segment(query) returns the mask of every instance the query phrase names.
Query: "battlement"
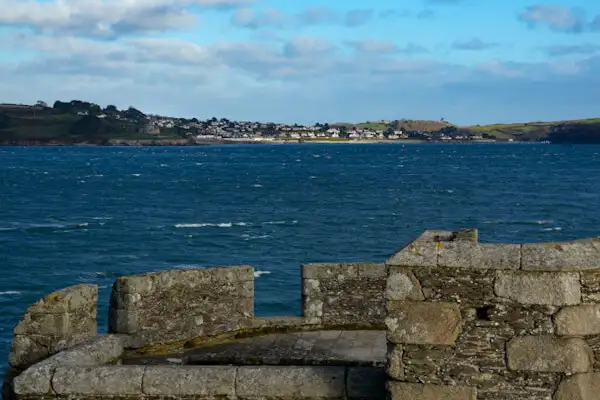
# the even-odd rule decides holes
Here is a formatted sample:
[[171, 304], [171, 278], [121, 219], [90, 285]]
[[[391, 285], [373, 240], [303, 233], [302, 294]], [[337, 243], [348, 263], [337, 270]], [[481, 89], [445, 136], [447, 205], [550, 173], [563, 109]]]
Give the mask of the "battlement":
[[[96, 324], [97, 292], [95, 285], [77, 285], [48, 295], [30, 307], [15, 328], [5, 396], [18, 399], [75, 398], [143, 398], [155, 396], [207, 398], [222, 397], [247, 399], [265, 396], [293, 399], [385, 398], [384, 385], [391, 400], [407, 400], [447, 398], [457, 400], [547, 399], [552, 400], [592, 399], [596, 394], [600, 373], [600, 239], [587, 239], [561, 243], [516, 244], [479, 244], [477, 229], [454, 231], [427, 231], [392, 255], [386, 262], [305, 264], [301, 267], [302, 293], [302, 316], [263, 318], [254, 317], [254, 268], [243, 266], [167, 271], [122, 277], [114, 283], [110, 301], [109, 334], [98, 336]], [[297, 353], [286, 361], [266, 355], [232, 365], [158, 365], [122, 365], [124, 353], [182, 355], [190, 348], [228, 342], [247, 347], [250, 342], [238, 343], [240, 338], [292, 332], [300, 333], [278, 338], [273, 343], [288, 345]], [[363, 334], [367, 330], [378, 331], [388, 339], [385, 372], [377, 359], [370, 359], [378, 344], [365, 342], [380, 337]], [[311, 360], [311, 337], [339, 353]], [[345, 331], [355, 331], [356, 335], [339, 335]], [[385, 356], [385, 341], [382, 335], [382, 352]]]

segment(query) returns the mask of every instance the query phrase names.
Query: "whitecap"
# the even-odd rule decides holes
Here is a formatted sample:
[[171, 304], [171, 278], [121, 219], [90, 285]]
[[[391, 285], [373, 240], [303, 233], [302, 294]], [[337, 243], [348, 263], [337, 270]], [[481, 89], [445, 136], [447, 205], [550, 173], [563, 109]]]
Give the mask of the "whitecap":
[[261, 235], [256, 235], [244, 234], [240, 236], [242, 237], [246, 240], [263, 239], [268, 238], [271, 236], [267, 234]]
[[22, 293], [19, 291], [10, 290], [8, 291], [4, 291], [0, 292], [0, 296], [9, 295], [18, 295]]
[[259, 184], [254, 184], [253, 187], [259, 188], [264, 186], [260, 184]]
[[135, 173], [137, 174], [131, 174], [131, 176], [139, 177], [143, 174]]
[[259, 278], [264, 275], [269, 275], [272, 273], [269, 271], [264, 271], [258, 270], [254, 272], [254, 276], [255, 278]]
[[182, 223], [173, 225], [176, 228], [189, 228], [187, 229], [196, 228], [215, 227], [222, 228], [230, 228], [234, 226], [246, 226], [250, 224], [243, 222], [226, 222], [224, 223]]
[[541, 230], [543, 231], [560, 231], [564, 228], [560, 227], [553, 227], [551, 228], [545, 228]]

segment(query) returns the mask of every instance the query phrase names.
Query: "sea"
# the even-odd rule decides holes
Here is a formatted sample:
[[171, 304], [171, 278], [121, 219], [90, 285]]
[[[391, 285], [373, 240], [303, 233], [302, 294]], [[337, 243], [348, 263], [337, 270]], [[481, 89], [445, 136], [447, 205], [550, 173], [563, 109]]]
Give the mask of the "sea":
[[426, 229], [479, 228], [481, 242], [519, 243], [566, 240], [600, 236], [600, 146], [513, 144], [334, 144], [226, 145], [183, 147], [0, 147], [0, 376], [7, 361], [12, 331], [27, 307], [49, 292], [79, 283], [93, 283], [100, 286], [98, 319], [101, 332], [107, 331], [107, 311], [111, 286], [118, 276], [163, 270], [247, 264], [256, 267], [256, 316], [300, 315], [300, 265], [307, 262], [362, 261], [382, 261]]

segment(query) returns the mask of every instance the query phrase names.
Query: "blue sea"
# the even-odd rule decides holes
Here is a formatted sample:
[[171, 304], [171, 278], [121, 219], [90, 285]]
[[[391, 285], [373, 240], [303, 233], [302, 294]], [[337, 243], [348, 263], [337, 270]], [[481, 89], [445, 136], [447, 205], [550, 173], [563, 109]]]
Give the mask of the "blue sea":
[[533, 144], [301, 144], [297, 145], [233, 145], [189, 147], [0, 147], [0, 366], [6, 363], [13, 328], [28, 306], [53, 290], [84, 282], [100, 285], [99, 325], [106, 331], [108, 301], [112, 283], [118, 276], [167, 269], [249, 264], [256, 268], [256, 315], [294, 315], [300, 312], [300, 264], [306, 262], [382, 260], [425, 229], [479, 228], [481, 241], [515, 243], [574, 239], [600, 235], [600, 146], [566, 146]]

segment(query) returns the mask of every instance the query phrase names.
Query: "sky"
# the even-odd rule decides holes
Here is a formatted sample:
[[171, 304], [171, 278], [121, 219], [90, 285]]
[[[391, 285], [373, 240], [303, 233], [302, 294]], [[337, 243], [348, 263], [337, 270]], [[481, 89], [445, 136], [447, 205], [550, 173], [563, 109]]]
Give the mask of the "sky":
[[561, 0], [551, 3], [522, 0], [243, 0], [0, 0], [0, 102], [25, 103], [83, 100], [123, 108], [133, 106], [145, 112], [171, 116], [312, 124], [316, 122], [355, 122], [394, 119], [443, 119], [459, 125], [560, 120], [600, 116], [600, 1], [583, 0]]

